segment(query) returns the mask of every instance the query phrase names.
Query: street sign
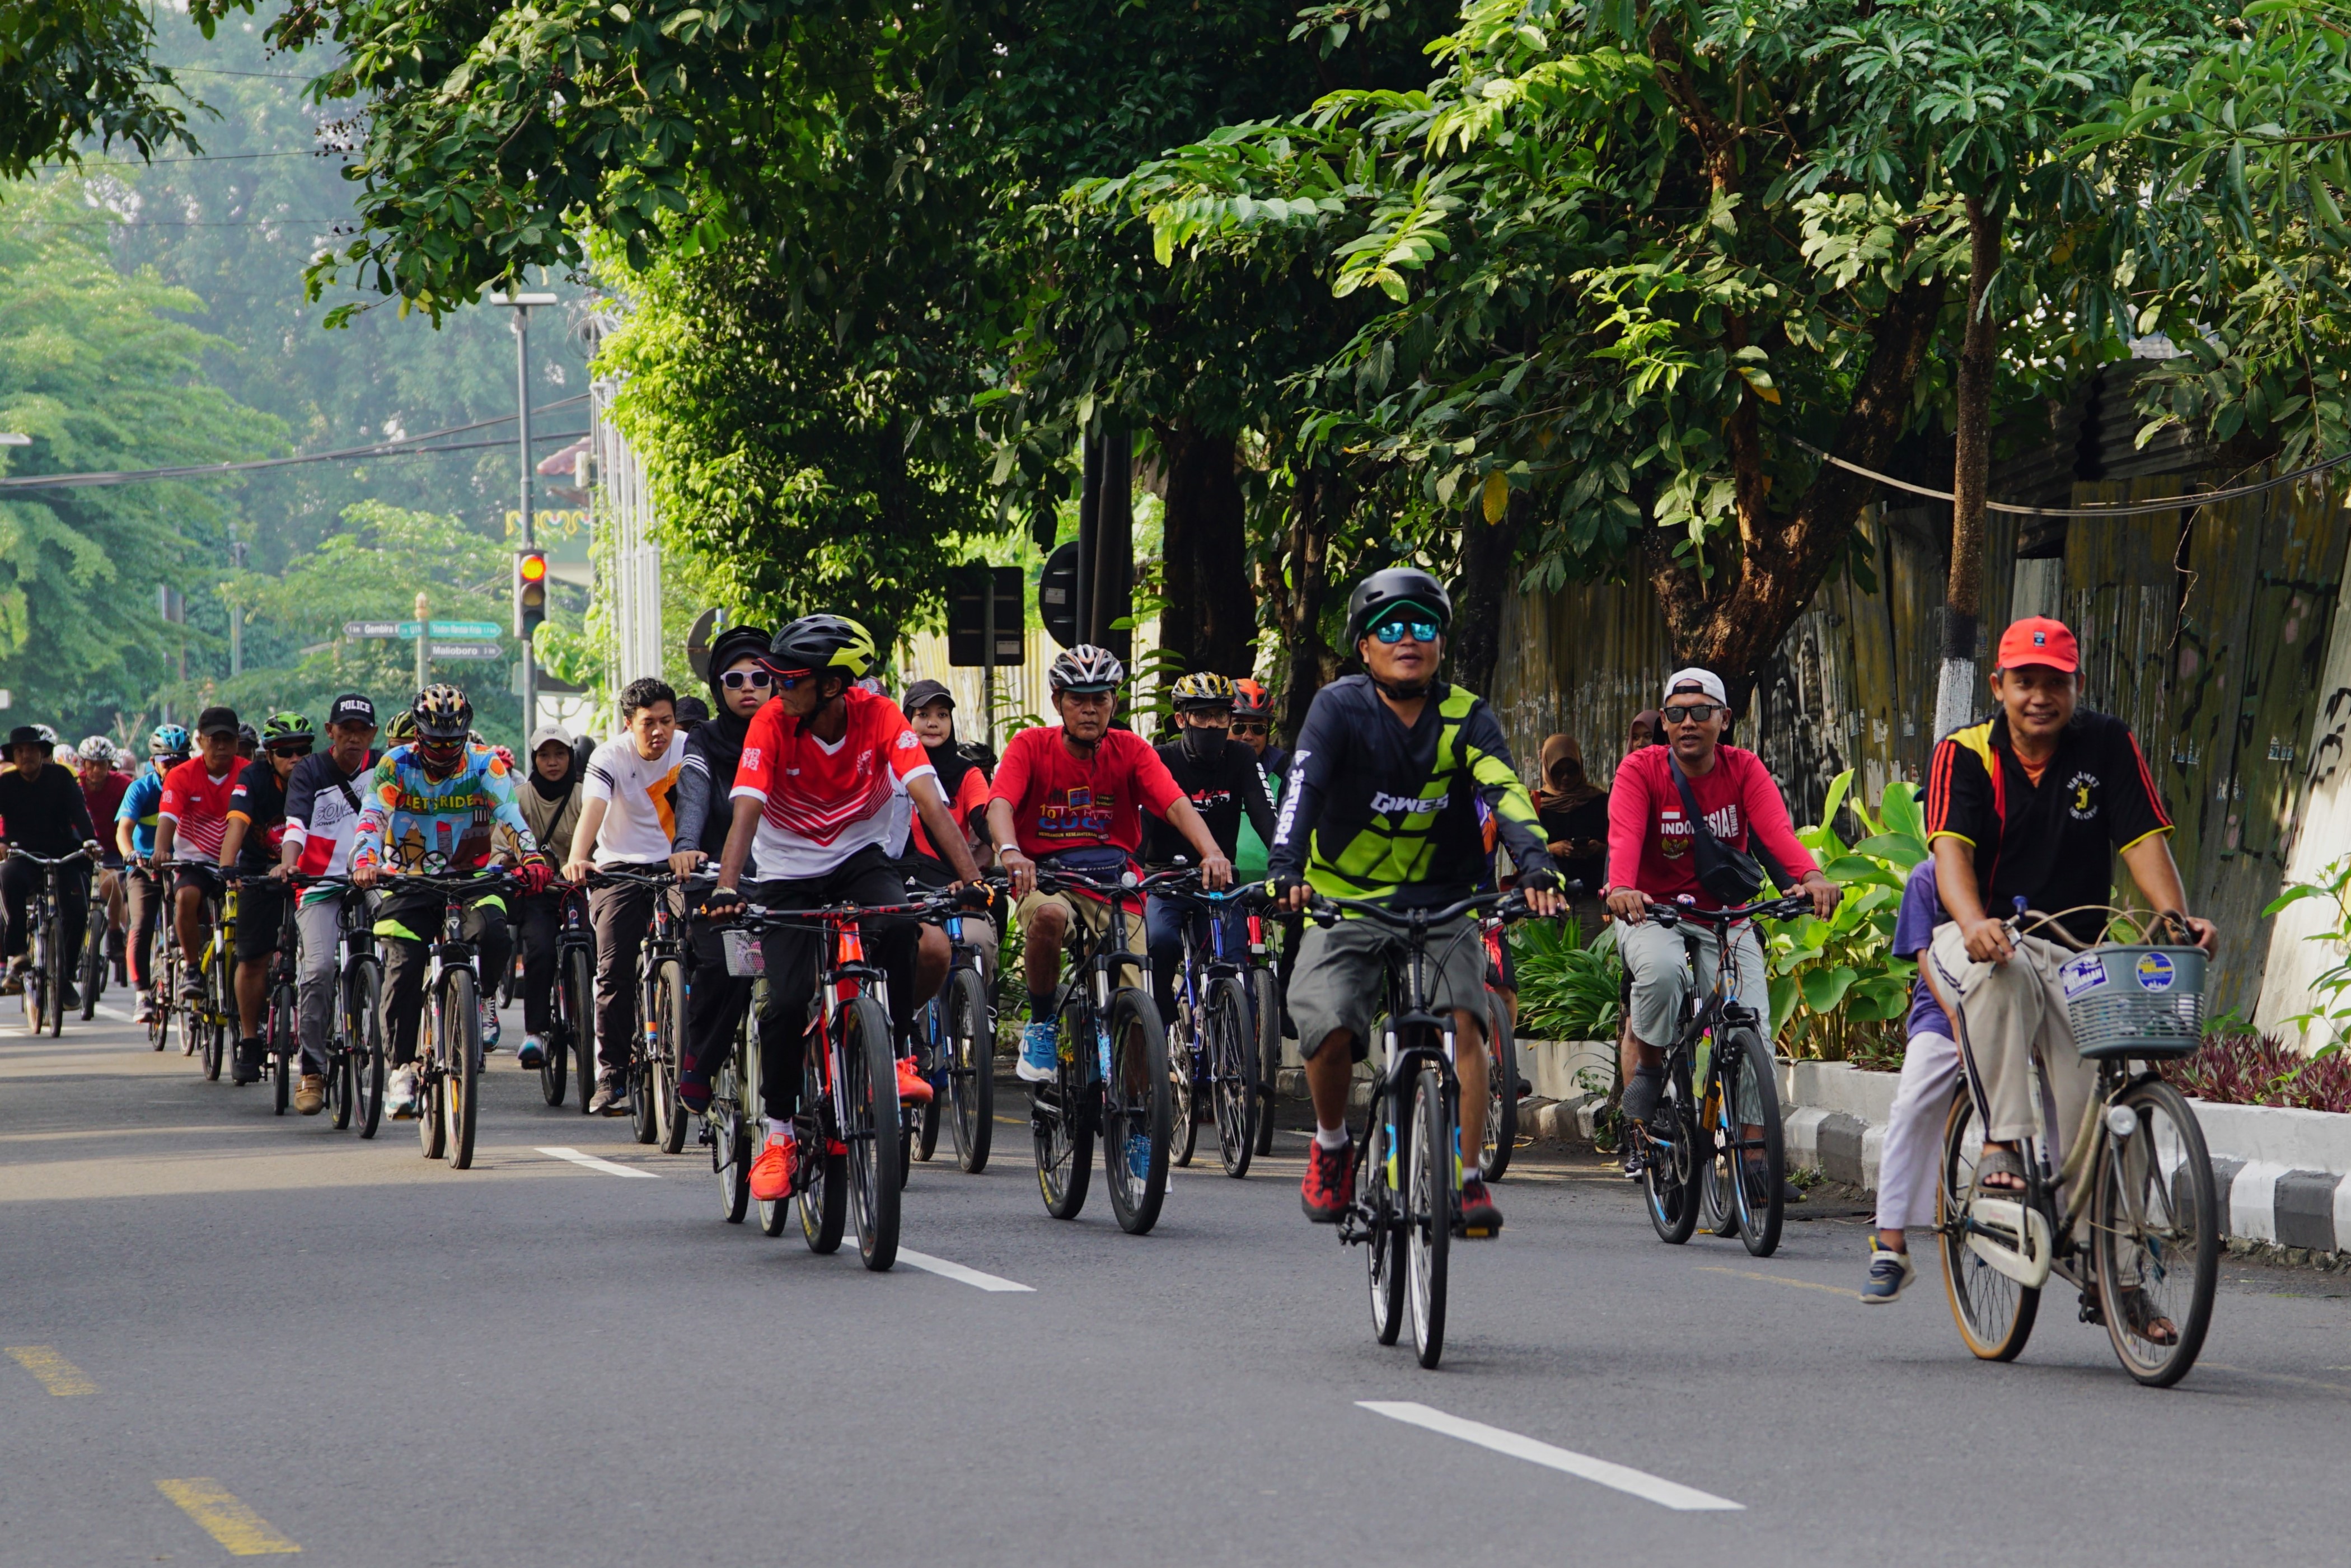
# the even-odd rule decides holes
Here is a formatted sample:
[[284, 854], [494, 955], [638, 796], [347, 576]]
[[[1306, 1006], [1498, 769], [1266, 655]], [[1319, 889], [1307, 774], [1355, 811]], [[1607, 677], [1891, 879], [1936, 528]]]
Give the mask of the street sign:
[[414, 632], [402, 631], [402, 622], [371, 622], [354, 621], [344, 623], [343, 632], [345, 637], [356, 639], [390, 639], [413, 636]]
[[[423, 628], [418, 620], [398, 621], [354, 621], [344, 623], [344, 637], [357, 639], [416, 639]], [[473, 639], [497, 638], [504, 630], [498, 623], [480, 621], [448, 621], [435, 620], [431, 622], [431, 634], [435, 637]]]
[[1016, 668], [1024, 660], [1023, 574], [1019, 567], [993, 567], [974, 563], [955, 568], [950, 574], [948, 595], [948, 663], [955, 666], [981, 666], [991, 662], [986, 655], [989, 608], [987, 599], [991, 585], [995, 600], [992, 622], [996, 643], [993, 664]]
[[[502, 635], [504, 629], [499, 623], [481, 621], [453, 621], [434, 620], [430, 623], [433, 636], [460, 639], [494, 639]], [[413, 631], [404, 631], [403, 635], [414, 635]]]
[[430, 645], [430, 656], [436, 660], [495, 660], [504, 656], [504, 651], [496, 643], [434, 643]]

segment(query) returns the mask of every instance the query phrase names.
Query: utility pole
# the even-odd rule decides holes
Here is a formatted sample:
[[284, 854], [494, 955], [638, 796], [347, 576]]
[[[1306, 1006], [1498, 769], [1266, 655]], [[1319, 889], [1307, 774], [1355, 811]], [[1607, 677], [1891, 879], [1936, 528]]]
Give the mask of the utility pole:
[[420, 693], [430, 682], [429, 667], [431, 632], [428, 594], [420, 590], [414, 601], [414, 612], [417, 623], [415, 677], [417, 689]]
[[[234, 598], [228, 602], [229, 619], [231, 676], [235, 678], [242, 674], [242, 620], [241, 606]], [[232, 538], [230, 545], [233, 566], [239, 574], [243, 573], [246, 558], [246, 544], [243, 539]]]
[[[536, 547], [533, 513], [534, 467], [531, 452], [530, 392], [528, 324], [531, 307], [556, 305], [558, 297], [551, 293], [510, 292], [490, 296], [493, 303], [514, 309], [512, 327], [517, 345], [519, 481], [519, 549], [528, 550]], [[536, 727], [537, 685], [534, 645], [526, 636], [520, 652], [522, 739], [525, 745]]]

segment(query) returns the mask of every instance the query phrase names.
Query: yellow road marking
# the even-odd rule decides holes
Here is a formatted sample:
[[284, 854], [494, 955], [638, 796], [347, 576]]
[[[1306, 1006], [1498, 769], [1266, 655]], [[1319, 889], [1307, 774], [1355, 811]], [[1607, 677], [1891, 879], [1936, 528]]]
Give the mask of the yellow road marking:
[[1828, 1292], [1850, 1299], [1858, 1299], [1858, 1292], [1854, 1290], [1797, 1280], [1759, 1271], [1735, 1270], [1716, 1266], [1702, 1266], [1700, 1271], [1714, 1272], [1736, 1277]]
[[[2351, 1393], [2351, 1385], [2283, 1374], [2261, 1372], [2240, 1366], [2206, 1360], [2199, 1364], [2203, 1369], [2270, 1381], [2279, 1382], [2340, 1393]], [[2347, 1370], [2330, 1367], [2325, 1370]]]
[[294, 1554], [302, 1549], [282, 1535], [214, 1478], [157, 1480], [158, 1489], [186, 1513], [232, 1555]]
[[79, 1369], [62, 1356], [54, 1347], [46, 1345], [6, 1346], [6, 1354], [38, 1379], [53, 1396], [91, 1395], [98, 1392], [97, 1385]]

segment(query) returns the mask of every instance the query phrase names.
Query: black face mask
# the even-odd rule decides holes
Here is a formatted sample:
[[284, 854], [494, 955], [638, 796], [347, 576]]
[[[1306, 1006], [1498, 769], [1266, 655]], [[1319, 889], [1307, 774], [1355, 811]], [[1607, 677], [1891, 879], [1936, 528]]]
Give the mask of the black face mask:
[[1212, 764], [1219, 759], [1228, 739], [1228, 731], [1212, 728], [1186, 727], [1183, 732], [1183, 741], [1188, 755], [1203, 764]]

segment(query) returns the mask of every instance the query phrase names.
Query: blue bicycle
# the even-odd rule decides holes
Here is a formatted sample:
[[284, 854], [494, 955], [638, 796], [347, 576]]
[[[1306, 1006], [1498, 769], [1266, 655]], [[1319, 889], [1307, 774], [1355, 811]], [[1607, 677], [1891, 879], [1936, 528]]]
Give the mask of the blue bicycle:
[[1228, 952], [1228, 943], [1239, 927], [1238, 913], [1264, 901], [1258, 889], [1205, 890], [1193, 881], [1155, 888], [1155, 894], [1194, 911], [1184, 922], [1182, 960], [1176, 977], [1168, 1043], [1173, 1072], [1173, 1157], [1178, 1166], [1189, 1166], [1196, 1148], [1198, 1105], [1205, 1100], [1214, 1115], [1223, 1168], [1230, 1177], [1245, 1177], [1255, 1152], [1259, 1114], [1257, 1013], [1251, 999], [1249, 955]]
[[995, 1021], [983, 976], [979, 947], [965, 939], [964, 915], [951, 914], [942, 922], [954, 953], [942, 991], [926, 1004], [916, 1025], [916, 1065], [934, 1088], [934, 1098], [922, 1112], [914, 1152], [923, 1162], [930, 1160], [935, 1149], [944, 1103], [952, 1113], [950, 1124], [960, 1170], [970, 1175], [984, 1171], [992, 1147]]

